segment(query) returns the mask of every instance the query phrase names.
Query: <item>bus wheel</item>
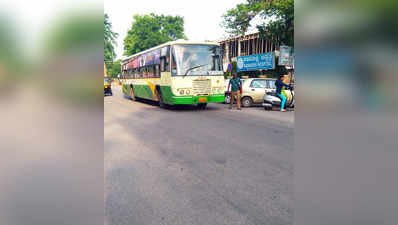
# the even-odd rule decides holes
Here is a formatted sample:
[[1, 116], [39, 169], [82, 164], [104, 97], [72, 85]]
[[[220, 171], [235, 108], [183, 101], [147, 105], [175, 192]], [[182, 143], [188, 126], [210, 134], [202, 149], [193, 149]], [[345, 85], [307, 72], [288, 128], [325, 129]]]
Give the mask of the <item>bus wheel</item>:
[[164, 104], [163, 97], [160, 90], [157, 90], [156, 92], [159, 103], [159, 106], [162, 108], [166, 108], [166, 104]]
[[207, 103], [200, 103], [197, 105], [198, 109], [205, 109], [207, 107]]
[[136, 99], [133, 88], [133, 86], [131, 86], [130, 89], [130, 96], [131, 100], [135, 101]]

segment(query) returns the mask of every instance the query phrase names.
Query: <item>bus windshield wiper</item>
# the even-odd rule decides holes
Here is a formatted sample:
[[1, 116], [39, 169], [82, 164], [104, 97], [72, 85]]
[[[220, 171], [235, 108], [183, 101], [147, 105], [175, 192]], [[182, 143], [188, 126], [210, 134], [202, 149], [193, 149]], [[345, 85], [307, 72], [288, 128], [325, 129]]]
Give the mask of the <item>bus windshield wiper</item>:
[[188, 72], [194, 69], [199, 68], [210, 64], [202, 64], [204, 65], [200, 65], [192, 67], [185, 71], [187, 72], [182, 76], [185, 77], [188, 73]]

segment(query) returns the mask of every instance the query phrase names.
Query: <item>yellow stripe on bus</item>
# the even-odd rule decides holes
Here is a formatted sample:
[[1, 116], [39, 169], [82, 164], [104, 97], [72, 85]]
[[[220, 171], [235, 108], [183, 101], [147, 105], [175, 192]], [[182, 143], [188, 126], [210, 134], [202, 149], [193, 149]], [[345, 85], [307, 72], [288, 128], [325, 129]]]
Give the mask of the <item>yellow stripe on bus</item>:
[[147, 82], [152, 92], [153, 96], [155, 96], [155, 87], [154, 83], [150, 82], [152, 81], [147, 80]]

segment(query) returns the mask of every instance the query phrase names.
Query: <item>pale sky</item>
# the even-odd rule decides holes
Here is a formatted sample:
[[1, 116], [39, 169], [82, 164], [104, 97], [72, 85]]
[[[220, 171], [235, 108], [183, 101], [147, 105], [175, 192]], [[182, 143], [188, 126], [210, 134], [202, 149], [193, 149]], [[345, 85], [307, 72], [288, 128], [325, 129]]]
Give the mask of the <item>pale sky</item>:
[[95, 11], [99, 17], [102, 10], [103, 4], [102, 0], [37, 0], [33, 1], [19, 0], [0, 0], [0, 13], [5, 16], [9, 17], [10, 21], [15, 22], [13, 26], [19, 35], [18, 43], [23, 50], [24, 48], [24, 56], [34, 60], [39, 55], [42, 48], [46, 43], [42, 43], [42, 38], [55, 20], [60, 17], [68, 13], [81, 11], [86, 12], [90, 12]]
[[120, 0], [104, 0], [104, 12], [108, 14], [113, 27], [113, 31], [119, 33], [119, 36], [117, 40], [118, 45], [115, 50], [115, 51], [119, 59], [123, 54], [123, 41], [127, 33], [128, 29], [130, 29], [134, 14], [148, 14], [152, 12], [156, 14], [162, 14], [176, 16], [176, 15], [183, 16], [185, 20], [185, 33], [189, 40], [201, 41], [206, 40], [217, 40], [226, 35], [224, 28], [220, 27], [220, 23], [222, 22], [222, 15], [229, 9], [234, 8], [236, 4], [246, 2], [246, 0], [202, 0], [198, 1], [186, 0], [136, 0], [132, 1]]
[[42, 36], [49, 27], [51, 23], [65, 11], [99, 10], [104, 6], [104, 12], [108, 14], [113, 26], [113, 30], [119, 34], [117, 41], [118, 45], [115, 50], [118, 58], [122, 57], [123, 51], [123, 41], [132, 22], [134, 14], [148, 14], [152, 12], [156, 14], [175, 15], [183, 16], [185, 20], [185, 33], [189, 40], [219, 40], [226, 36], [225, 29], [219, 26], [222, 21], [222, 15], [229, 9], [234, 8], [237, 4], [246, 2], [246, 0], [203, 0], [199, 1], [185, 0], [104, 0], [38, 0], [34, 1], [18, 0], [0, 0], [0, 10], [2, 14], [14, 19], [17, 24], [15, 28], [21, 35], [20, 45], [30, 57], [36, 58], [38, 51], [41, 47], [39, 43]]

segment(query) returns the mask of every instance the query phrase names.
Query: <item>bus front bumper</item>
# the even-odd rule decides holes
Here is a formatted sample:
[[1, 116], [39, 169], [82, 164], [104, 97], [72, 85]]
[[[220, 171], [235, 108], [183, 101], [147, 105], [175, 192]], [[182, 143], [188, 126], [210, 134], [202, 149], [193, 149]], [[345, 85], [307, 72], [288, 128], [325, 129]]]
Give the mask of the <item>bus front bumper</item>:
[[211, 103], [224, 102], [224, 94], [214, 94], [216, 95], [204, 96], [172, 96], [174, 104], [194, 104], [207, 103]]

